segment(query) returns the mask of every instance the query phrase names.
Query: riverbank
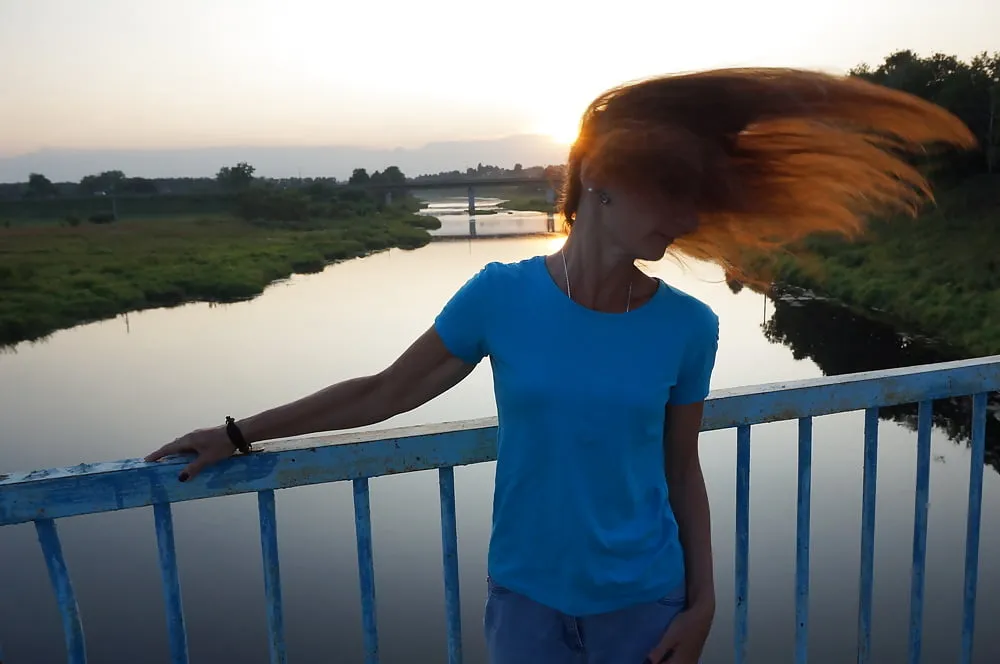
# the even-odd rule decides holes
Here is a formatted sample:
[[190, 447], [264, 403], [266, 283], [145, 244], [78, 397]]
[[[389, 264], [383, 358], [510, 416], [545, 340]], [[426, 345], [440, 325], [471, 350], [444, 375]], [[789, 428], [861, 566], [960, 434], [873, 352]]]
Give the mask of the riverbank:
[[546, 201], [545, 197], [540, 197], [536, 195], [515, 195], [500, 203], [497, 207], [507, 210], [516, 211], [527, 211], [548, 212], [553, 210], [554, 206]]
[[853, 242], [831, 237], [812, 237], [793, 252], [752, 259], [747, 269], [751, 274], [774, 278], [777, 282], [812, 290], [912, 332], [936, 339], [966, 356], [1000, 354], [1000, 175], [982, 175], [959, 184], [937, 188], [937, 204], [916, 219], [897, 219], [874, 222], [866, 236]]
[[229, 215], [150, 219], [124, 219], [113, 223], [72, 225], [32, 224], [0, 228], [0, 346], [42, 338], [54, 331], [140, 309], [176, 305], [192, 301], [232, 302], [257, 296], [272, 282], [295, 274], [321, 271], [327, 264], [394, 247], [413, 250], [430, 242], [427, 229], [441, 226], [436, 218], [416, 215], [404, 208], [388, 208], [376, 214], [335, 219], [312, 219], [295, 222], [251, 222]]

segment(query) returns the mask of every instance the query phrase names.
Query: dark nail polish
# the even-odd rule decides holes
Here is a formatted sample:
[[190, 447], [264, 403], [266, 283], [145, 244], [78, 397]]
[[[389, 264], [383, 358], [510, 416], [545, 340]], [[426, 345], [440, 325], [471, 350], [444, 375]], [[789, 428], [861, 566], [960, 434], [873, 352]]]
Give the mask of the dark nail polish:
[[182, 472], [179, 476], [178, 478], [180, 482], [186, 482], [189, 478], [189, 477], [188, 473], [184, 472]]

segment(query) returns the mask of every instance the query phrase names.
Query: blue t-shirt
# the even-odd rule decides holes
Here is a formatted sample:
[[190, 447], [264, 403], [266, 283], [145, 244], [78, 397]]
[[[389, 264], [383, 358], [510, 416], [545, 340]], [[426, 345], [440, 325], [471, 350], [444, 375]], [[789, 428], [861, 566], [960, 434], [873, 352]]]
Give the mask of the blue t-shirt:
[[497, 464], [488, 569], [496, 583], [569, 615], [591, 615], [659, 599], [684, 582], [684, 559], [664, 474], [665, 405], [699, 402], [707, 396], [717, 348], [718, 318], [706, 304], [661, 282], [652, 299], [627, 313], [610, 314], [587, 309], [568, 298], [552, 279], [542, 255], [512, 264], [489, 263], [451, 298], [434, 322], [437, 331], [452, 354], [473, 365], [488, 355], [492, 365], [499, 424]]

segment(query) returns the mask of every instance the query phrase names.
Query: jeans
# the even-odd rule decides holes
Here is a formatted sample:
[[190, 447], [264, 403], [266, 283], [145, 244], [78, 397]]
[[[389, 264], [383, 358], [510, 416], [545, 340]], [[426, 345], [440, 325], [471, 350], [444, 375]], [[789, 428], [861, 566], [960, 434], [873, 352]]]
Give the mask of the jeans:
[[496, 584], [489, 578], [484, 624], [489, 664], [642, 664], [649, 653], [659, 642], [670, 623], [685, 608], [686, 598], [683, 586], [658, 601], [633, 606], [607, 613], [581, 617], [569, 616]]

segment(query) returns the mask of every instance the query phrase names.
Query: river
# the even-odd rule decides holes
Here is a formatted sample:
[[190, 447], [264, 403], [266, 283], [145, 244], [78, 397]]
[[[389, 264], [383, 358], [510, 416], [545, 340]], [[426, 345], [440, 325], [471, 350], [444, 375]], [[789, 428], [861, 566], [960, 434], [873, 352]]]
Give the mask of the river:
[[[380, 370], [426, 328], [454, 290], [488, 261], [512, 261], [557, 249], [562, 240], [548, 236], [434, 242], [416, 251], [388, 251], [280, 282], [252, 301], [224, 306], [201, 304], [147, 311], [56, 333], [44, 342], [21, 345], [0, 356], [0, 472], [136, 457], [193, 428], [220, 423], [225, 415], [244, 416], [340, 380]], [[733, 293], [713, 266], [665, 259], [644, 268], [709, 303], [720, 316], [722, 332], [713, 389], [937, 360], [920, 344], [822, 301], [765, 298], [748, 290]], [[254, 664], [268, 659], [255, 496], [243, 495], [175, 505], [175, 527], [192, 662]], [[351, 486], [343, 483], [280, 491], [277, 502], [289, 662], [363, 661]], [[86, 630], [92, 663], [167, 662], [167, 645], [151, 509], [65, 519], [60, 527]], [[446, 661], [436, 473], [423, 472], [373, 479], [371, 493], [381, 654], [385, 663]], [[817, 418], [814, 429], [810, 661], [823, 664], [854, 661], [860, 536], [863, 415], [853, 412]], [[796, 479], [796, 424], [791, 422], [754, 427], [752, 452], [749, 616], [749, 662], [791, 662], [793, 652]], [[923, 661], [956, 661], [959, 649], [969, 456], [966, 400], [943, 406], [933, 435]], [[907, 646], [916, 438], [910, 409], [892, 409], [880, 423], [872, 661], [903, 662]], [[31, 524], [0, 529], [0, 641], [8, 664], [65, 662], [60, 620]], [[493, 463], [456, 469], [463, 633], [467, 663], [485, 662], [481, 627]], [[735, 431], [705, 433], [701, 449], [712, 509], [719, 606], [705, 662], [731, 661], [735, 491]], [[988, 632], [1000, 612], [1000, 489], [997, 422], [991, 419], [981, 542], [976, 663], [1000, 662], [1000, 643]], [[423, 407], [378, 426], [389, 427], [495, 415], [489, 367], [485, 361], [461, 385]], [[476, 225], [499, 232], [544, 232], [544, 214], [482, 215]], [[448, 216], [437, 236], [468, 234], [468, 217]]]

